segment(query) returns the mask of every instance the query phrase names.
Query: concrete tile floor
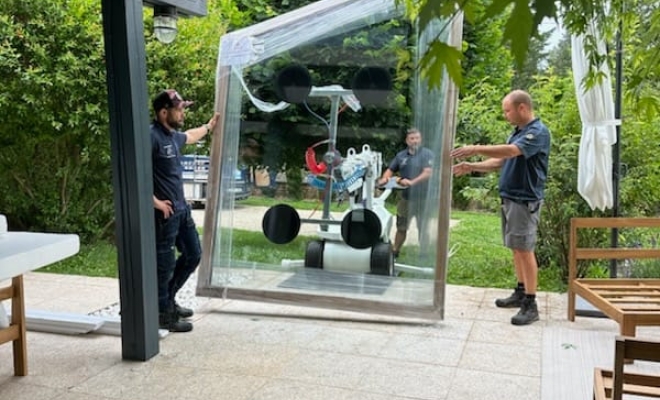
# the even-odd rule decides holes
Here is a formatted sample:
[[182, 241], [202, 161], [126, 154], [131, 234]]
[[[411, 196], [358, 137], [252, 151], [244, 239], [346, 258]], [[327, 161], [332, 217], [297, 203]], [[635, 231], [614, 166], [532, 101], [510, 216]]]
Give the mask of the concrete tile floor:
[[[160, 353], [147, 362], [130, 362], [121, 360], [121, 339], [116, 336], [90, 334], [79, 337], [28, 331], [29, 377], [13, 377], [11, 345], [0, 346], [0, 400], [155, 399], [161, 400], [211, 399], [250, 400], [282, 399], [327, 400], [439, 399], [444, 400], [534, 400], [542, 398], [544, 379], [544, 334], [549, 329], [566, 329], [577, 332], [598, 331], [616, 335], [619, 327], [610, 320], [580, 318], [574, 323], [566, 321], [566, 294], [539, 293], [540, 322], [524, 327], [514, 327], [508, 322], [515, 311], [496, 309], [493, 300], [510, 292], [505, 290], [450, 286], [447, 290], [446, 319], [436, 324], [411, 324], [387, 317], [362, 315], [345, 312], [215, 299], [199, 298], [192, 333], [170, 334], [160, 342]], [[118, 281], [111, 279], [32, 273], [25, 275], [26, 308], [87, 314], [118, 300]], [[582, 385], [591, 385], [591, 370], [574, 372], [585, 376]], [[351, 321], [358, 315], [361, 322]]]

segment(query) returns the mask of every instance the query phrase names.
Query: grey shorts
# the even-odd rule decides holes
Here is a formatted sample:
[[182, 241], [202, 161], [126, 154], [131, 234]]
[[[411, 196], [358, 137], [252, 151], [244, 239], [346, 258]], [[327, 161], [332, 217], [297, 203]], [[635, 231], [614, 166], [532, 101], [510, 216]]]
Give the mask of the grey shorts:
[[409, 201], [411, 200], [400, 198], [397, 204], [397, 210], [396, 227], [398, 231], [408, 231], [412, 218], [416, 218], [417, 227], [423, 231], [424, 219], [420, 217], [424, 206], [420, 201]]
[[511, 249], [533, 251], [537, 240], [537, 231], [540, 218], [541, 207], [543, 202], [542, 200], [525, 203], [520, 203], [507, 199], [502, 199], [501, 212], [501, 222], [503, 241], [505, 246]]
[[407, 231], [411, 220], [413, 216], [409, 212], [409, 201], [406, 199], [400, 198], [397, 204], [397, 213], [396, 226], [397, 230], [402, 231]]

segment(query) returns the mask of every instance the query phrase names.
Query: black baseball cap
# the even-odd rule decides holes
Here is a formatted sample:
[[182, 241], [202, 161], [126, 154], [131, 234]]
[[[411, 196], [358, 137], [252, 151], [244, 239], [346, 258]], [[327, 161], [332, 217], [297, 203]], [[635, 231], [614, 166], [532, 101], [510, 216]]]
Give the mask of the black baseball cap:
[[184, 100], [180, 94], [175, 90], [171, 89], [167, 89], [159, 93], [154, 99], [152, 103], [153, 109], [157, 113], [164, 108], [174, 108], [174, 107], [182, 109], [188, 107], [193, 104], [193, 102]]

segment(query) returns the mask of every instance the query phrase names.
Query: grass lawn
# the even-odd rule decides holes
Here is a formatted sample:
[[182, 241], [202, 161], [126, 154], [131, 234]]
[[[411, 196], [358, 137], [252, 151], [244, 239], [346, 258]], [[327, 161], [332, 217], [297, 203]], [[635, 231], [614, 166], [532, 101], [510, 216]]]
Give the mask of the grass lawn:
[[[449, 246], [456, 251], [449, 260], [447, 282], [451, 284], [485, 287], [509, 288], [515, 284], [511, 252], [502, 245], [499, 215], [479, 212], [457, 212], [452, 213], [452, 218], [460, 222], [451, 230]], [[235, 230], [233, 238], [233, 259], [249, 259], [260, 263], [279, 264], [281, 259], [299, 259], [304, 252], [306, 244], [312, 237], [300, 236], [287, 245], [271, 246], [261, 232]], [[115, 245], [107, 243], [99, 243], [91, 245], [82, 245], [79, 254], [68, 259], [41, 269], [40, 271], [57, 273], [109, 277], [117, 277], [117, 257]], [[566, 286], [561, 281], [558, 269], [540, 269], [539, 274], [539, 291], [564, 291]], [[254, 197], [240, 203], [244, 205], [273, 205], [281, 202], [274, 199]], [[313, 209], [319, 203], [312, 201], [288, 203], [299, 209]]]
[[[488, 287], [509, 288], [515, 285], [512, 255], [511, 251], [503, 246], [499, 214], [478, 212], [467, 212], [453, 211], [451, 217], [460, 221], [450, 232], [449, 247], [454, 247], [455, 252], [449, 260], [448, 274], [447, 279], [448, 283], [481, 287]], [[539, 270], [539, 290], [560, 292], [566, 290], [566, 285], [561, 281], [559, 268], [545, 268]]]

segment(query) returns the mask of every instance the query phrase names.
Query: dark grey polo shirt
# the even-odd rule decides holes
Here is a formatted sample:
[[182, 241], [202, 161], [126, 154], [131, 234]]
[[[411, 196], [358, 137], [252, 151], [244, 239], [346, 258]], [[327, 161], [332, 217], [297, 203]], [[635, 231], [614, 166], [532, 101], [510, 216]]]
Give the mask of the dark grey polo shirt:
[[182, 177], [183, 167], [181, 163], [181, 154], [180, 150], [185, 144], [187, 137], [185, 133], [178, 131], [170, 131], [162, 125], [156, 121], [153, 121], [150, 130], [152, 149], [153, 187], [155, 197], [161, 200], [170, 200], [176, 209], [185, 206], [185, 202]]
[[[397, 153], [395, 157], [390, 163], [388, 167], [393, 172], [398, 172], [401, 178], [409, 179], [413, 179], [420, 175], [424, 168], [432, 168], [433, 162], [433, 154], [428, 148], [420, 147], [415, 154], [410, 154], [407, 148]], [[419, 199], [425, 196], [428, 186], [428, 180], [404, 190], [402, 195], [404, 199]]]
[[547, 177], [551, 138], [549, 130], [537, 117], [524, 127], [515, 129], [508, 139], [506, 144], [514, 144], [521, 150], [522, 154], [513, 158], [506, 159], [502, 167], [499, 182], [500, 196], [520, 203], [544, 199], [544, 190]]

